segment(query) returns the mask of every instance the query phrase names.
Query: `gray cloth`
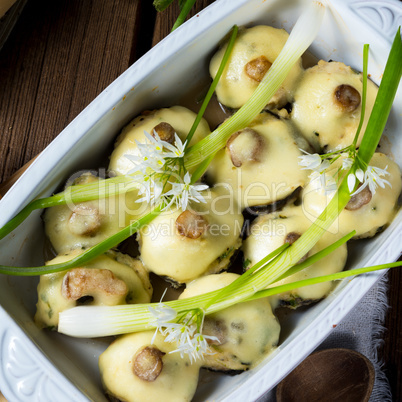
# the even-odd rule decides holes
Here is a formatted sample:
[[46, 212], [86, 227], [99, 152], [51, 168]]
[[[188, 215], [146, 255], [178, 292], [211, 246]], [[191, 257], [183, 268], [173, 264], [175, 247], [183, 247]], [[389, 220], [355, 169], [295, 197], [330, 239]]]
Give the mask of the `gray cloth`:
[[[388, 306], [387, 299], [388, 279], [386, 273], [369, 292], [332, 332], [328, 338], [316, 349], [319, 350], [333, 348], [345, 348], [352, 349], [364, 355], [373, 363], [376, 374], [375, 382], [370, 402], [392, 402], [392, 396], [388, 380], [382, 368], [382, 363], [378, 357], [378, 350], [383, 342], [382, 337], [385, 330], [383, 326]], [[275, 402], [275, 389], [258, 399], [259, 402]]]

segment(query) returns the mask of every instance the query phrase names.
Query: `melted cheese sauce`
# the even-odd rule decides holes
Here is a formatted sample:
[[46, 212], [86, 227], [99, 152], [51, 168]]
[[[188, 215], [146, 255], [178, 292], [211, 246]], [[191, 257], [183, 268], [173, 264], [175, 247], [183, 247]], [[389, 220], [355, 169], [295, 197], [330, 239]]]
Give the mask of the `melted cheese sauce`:
[[133, 371], [133, 364], [136, 353], [145, 346], [151, 346], [154, 331], [123, 335], [113, 342], [99, 358], [99, 366], [103, 385], [107, 393], [125, 402], [152, 402], [159, 401], [174, 402], [178, 401], [185, 402], [191, 401], [197, 386], [200, 367], [198, 363], [190, 364], [188, 358], [181, 357], [180, 353], [170, 353], [177, 348], [176, 344], [164, 342], [164, 338], [158, 333], [152, 345], [166, 354], [162, 357], [163, 367], [161, 373], [154, 381], [146, 381], [136, 376]]
[[[286, 238], [289, 233], [296, 233], [301, 236], [312, 224], [305, 215], [302, 207], [289, 206], [280, 211], [265, 215], [259, 216], [253, 223], [250, 230], [251, 234], [243, 243], [244, 258], [249, 261], [249, 268], [268, 254], [284, 244]], [[347, 247], [345, 243], [343, 245], [327, 256], [301, 271], [275, 283], [273, 286], [276, 286], [301, 280], [334, 273], [342, 271], [345, 265], [347, 257]], [[292, 302], [297, 299], [306, 300], [318, 300], [324, 297], [332, 290], [333, 286], [332, 281], [296, 289], [284, 294], [279, 295], [277, 299]], [[342, 236], [326, 232], [308, 254], [310, 256], [330, 245]]]
[[[126, 174], [135, 167], [134, 163], [124, 156], [129, 155], [138, 156], [139, 153], [136, 141], [143, 143], [147, 140], [143, 132], [145, 131], [151, 134], [154, 127], [163, 122], [169, 123], [183, 142], [184, 142], [189, 131], [196, 117], [195, 113], [184, 107], [180, 106], [173, 106], [173, 107], [155, 110], [137, 117], [133, 120], [123, 129], [116, 142], [114, 150], [110, 158], [109, 170], [113, 172], [117, 175], [122, 175]], [[205, 119], [202, 119], [192, 139], [191, 144], [195, 144], [211, 132]]]
[[[111, 295], [106, 291], [98, 290], [84, 295], [93, 297], [93, 301], [87, 304], [98, 305], [113, 305], [139, 303], [146, 303], [150, 302], [152, 294], [152, 287], [148, 275], [140, 261], [117, 252], [110, 251], [98, 257], [86, 265], [79, 268], [88, 268], [100, 270], [108, 270], [112, 272], [115, 277], [123, 281], [127, 288], [127, 292], [123, 295]], [[57, 327], [58, 323], [59, 313], [77, 305], [77, 301], [64, 297], [62, 290], [63, 282], [66, 275], [70, 270], [57, 273], [42, 275], [37, 289], [38, 293], [38, 300], [35, 321], [40, 327]], [[48, 262], [47, 265], [51, 265], [65, 262], [79, 255], [82, 250], [75, 250], [68, 254], [61, 255]]]
[[[133, 190], [125, 194], [101, 199], [74, 204], [70, 203], [63, 205], [48, 208], [45, 212], [44, 216], [45, 232], [57, 254], [67, 253], [75, 249], [83, 249], [91, 247], [110, 237], [128, 225], [130, 221], [138, 219], [141, 215], [145, 213], [147, 207], [144, 204], [136, 203], [137, 197], [137, 191]], [[79, 179], [81, 184], [91, 183], [100, 180], [99, 178], [88, 174], [84, 174]]]
[[[221, 342], [210, 345], [214, 353], [204, 357], [203, 367], [221, 371], [240, 370], [246, 370], [258, 363], [265, 355], [273, 350], [278, 343], [279, 338], [280, 326], [272, 311], [270, 301], [265, 298], [257, 300], [238, 304], [216, 313], [208, 315], [205, 319], [217, 323], [223, 333]], [[224, 273], [216, 275], [211, 275], [200, 278], [188, 284], [180, 299], [199, 295], [219, 289], [231, 283], [240, 276], [232, 273]], [[215, 335], [214, 332], [209, 333], [205, 332], [209, 335]]]
[[[257, 87], [259, 82], [251, 78], [246, 74], [245, 69], [246, 64], [259, 57], [264, 56], [272, 64], [279, 54], [286, 42], [289, 35], [285, 30], [266, 26], [257, 26], [247, 29], [241, 30], [238, 35], [230, 57], [216, 88], [216, 93], [219, 101], [226, 106], [233, 108], [240, 108], [251, 96]], [[292, 100], [292, 95], [293, 89], [303, 70], [301, 59], [293, 66], [287, 77], [269, 103], [272, 108], [281, 107]], [[214, 78], [217, 72], [227, 46], [225, 43], [212, 58], [210, 64], [210, 74]]]
[[[299, 187], [304, 185], [308, 179], [308, 173], [298, 165], [298, 157], [302, 155], [291, 125], [284, 120], [275, 117], [268, 113], [262, 113], [253, 122], [250, 127], [258, 133], [263, 140], [263, 144], [258, 161], [247, 161], [239, 167], [235, 167], [227, 147], [218, 152], [207, 171], [207, 178], [213, 183], [226, 183], [230, 186], [233, 197], [242, 208], [259, 205], [269, 204], [285, 198], [291, 194]], [[243, 144], [243, 148], [248, 146]]]
[[[338, 233], [345, 235], [353, 230], [356, 230], [355, 238], [364, 238], [373, 236], [380, 230], [389, 224], [394, 217], [397, 210], [397, 203], [402, 187], [401, 173], [397, 164], [381, 153], [375, 153], [370, 162], [370, 166], [378, 167], [382, 169], [386, 168], [389, 173], [385, 178], [392, 186], [386, 185], [384, 188], [378, 187], [370, 202], [356, 210], [343, 210], [329, 230], [333, 233]], [[317, 186], [317, 182], [312, 181], [303, 190], [301, 195], [303, 202], [305, 213], [310, 220], [314, 221], [325, 208], [335, 193], [327, 194]], [[333, 165], [333, 173], [328, 172], [329, 175], [334, 174], [341, 164], [343, 159], [339, 158]]]
[[140, 230], [138, 239], [140, 244], [141, 259], [148, 270], [162, 276], [167, 277], [178, 283], [188, 282], [200, 276], [211, 272], [211, 268], [216, 272], [217, 265], [221, 271], [224, 267], [215, 262], [220, 257], [220, 262], [225, 260], [227, 265], [229, 261], [226, 254], [234, 252], [241, 244], [239, 238], [243, 220], [241, 212], [231, 199], [229, 191], [223, 187], [210, 190], [209, 196], [205, 195], [207, 203], [192, 204], [193, 210], [202, 215], [208, 221], [208, 227], [201, 237], [194, 239], [180, 235], [176, 228], [176, 218], [182, 213], [181, 209], [168, 210], [158, 216], [145, 228]]
[[[352, 143], [359, 124], [361, 112], [361, 104], [352, 112], [348, 112], [342, 109], [336, 101], [334, 93], [338, 85], [349, 85], [362, 94], [362, 74], [354, 72], [350, 67], [338, 62], [328, 62], [320, 61], [317, 65], [306, 70], [295, 91], [293, 107], [291, 118], [301, 132], [318, 151], [328, 152], [344, 148]], [[368, 80], [364, 123], [361, 132], [357, 145], [359, 145], [370, 115], [378, 89], [374, 83]]]

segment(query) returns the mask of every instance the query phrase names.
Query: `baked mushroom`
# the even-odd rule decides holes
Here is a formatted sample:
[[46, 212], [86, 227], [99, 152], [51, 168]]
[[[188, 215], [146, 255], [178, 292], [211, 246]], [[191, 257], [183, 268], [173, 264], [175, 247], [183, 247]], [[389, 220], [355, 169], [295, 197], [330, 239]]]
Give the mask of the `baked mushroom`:
[[[216, 371], [233, 372], [245, 371], [259, 363], [264, 356], [272, 351], [278, 343], [280, 330], [280, 324], [272, 312], [271, 305], [269, 299], [264, 298], [257, 300], [238, 304], [205, 317], [202, 333], [215, 337], [219, 340], [208, 341], [212, 353], [204, 355], [202, 363], [203, 367]], [[179, 299], [195, 296], [222, 288], [233, 282], [239, 275], [232, 273], [223, 273], [216, 275], [209, 275], [189, 283]]]
[[[228, 107], [236, 109], [244, 105], [251, 96], [281, 51], [286, 42], [289, 35], [284, 29], [278, 29], [268, 26], [261, 25], [246, 29], [241, 29], [238, 34], [230, 58], [216, 87], [216, 92], [219, 102]], [[293, 89], [303, 70], [300, 58], [293, 67], [288, 75], [278, 90], [268, 103], [267, 107], [271, 109], [280, 108], [292, 101], [293, 95]], [[217, 72], [227, 46], [226, 42], [216, 53], [212, 58], [210, 64], [210, 73], [213, 79]]]
[[211, 190], [208, 195], [205, 191], [206, 203], [194, 204], [193, 209], [184, 211], [176, 208], [164, 212], [155, 218], [144, 228], [139, 231], [140, 257], [147, 269], [152, 272], [167, 279], [175, 286], [192, 280], [206, 274], [219, 272], [227, 267], [232, 257], [241, 244], [240, 234], [243, 223], [243, 216], [231, 199], [230, 192], [222, 186]]
[[[384, 188], [379, 186], [373, 195], [368, 187], [351, 198], [345, 209], [340, 214], [338, 218], [330, 228], [333, 233], [338, 232], [343, 235], [349, 233], [353, 230], [357, 230], [354, 239], [371, 237], [386, 227], [391, 222], [395, 215], [399, 196], [401, 192], [402, 182], [399, 166], [384, 154], [380, 153], [375, 153], [368, 165], [382, 169], [386, 168], [389, 173], [385, 178], [391, 185], [386, 184]], [[321, 188], [318, 181], [311, 181], [307, 185], [301, 192], [304, 208], [306, 214], [310, 220], [316, 219], [325, 208], [329, 201], [333, 197], [334, 193], [327, 194]], [[333, 163], [328, 175], [334, 175], [340, 167], [345, 156], [343, 156]]]
[[[148, 274], [140, 261], [118, 252], [110, 251], [98, 257], [86, 265], [66, 271], [51, 274], [41, 275], [37, 290], [38, 294], [37, 310], [34, 321], [41, 327], [57, 328], [59, 313], [63, 311], [81, 304], [94, 305], [115, 305], [139, 303], [149, 303], [152, 295], [152, 288]], [[82, 250], [75, 250], [67, 254], [61, 255], [48, 262], [47, 265], [62, 263], [78, 256]]]
[[299, 187], [304, 186], [308, 179], [308, 173], [298, 165], [298, 157], [302, 154], [297, 143], [292, 126], [286, 121], [275, 117], [269, 113], [262, 113], [251, 123], [249, 127], [233, 134], [226, 143], [226, 147], [217, 153], [206, 173], [207, 180], [213, 184], [220, 183], [226, 183], [231, 187], [234, 199], [243, 208], [271, 204], [277, 201], [282, 200], [290, 195]]
[[[244, 255], [245, 262], [248, 268], [256, 263], [285, 243], [293, 244], [308, 228], [313, 223], [304, 215], [303, 206], [288, 206], [282, 210], [270, 214], [258, 216], [252, 224], [249, 237], [245, 239], [242, 247]], [[347, 245], [343, 244], [332, 253], [315, 263], [299, 272], [288, 277], [283, 280], [276, 282], [274, 286], [342, 271], [345, 265], [347, 257]], [[275, 297], [279, 300], [280, 304], [293, 308], [316, 301], [325, 297], [332, 290], [333, 285], [330, 281], [325, 283], [308, 286], [293, 290], [289, 292], [281, 294]], [[302, 257], [302, 261], [333, 243], [342, 236], [326, 232], [308, 254]]]
[[[83, 249], [91, 247], [106, 239], [125, 227], [133, 220], [137, 219], [140, 215], [145, 213], [147, 206], [144, 204], [136, 203], [137, 195], [137, 191], [135, 190], [122, 194], [97, 200], [83, 202], [71, 205], [71, 204], [56, 206], [46, 209], [43, 217], [45, 228], [45, 232], [56, 253], [60, 254], [69, 252], [74, 249]], [[85, 173], [78, 177], [73, 184], [87, 184], [102, 180], [94, 176], [90, 173]]]
[[[125, 155], [130, 155], [137, 156], [139, 153], [136, 141], [143, 143], [146, 142], [144, 131], [155, 137], [155, 133], [163, 140], [170, 143], [174, 143], [174, 134], [176, 133], [180, 138], [184, 142], [189, 131], [196, 117], [195, 113], [184, 107], [180, 106], [173, 106], [173, 107], [145, 112], [134, 119], [123, 129], [115, 144], [115, 148], [110, 158], [109, 170], [117, 175], [124, 175], [134, 168], [134, 163]], [[210, 133], [209, 126], [205, 119], [201, 119], [192, 139], [191, 144], [196, 143]]]
[[[317, 65], [306, 70], [294, 93], [294, 100], [291, 119], [316, 150], [328, 152], [344, 148], [352, 143], [359, 124], [362, 104], [361, 100], [362, 88], [362, 74], [354, 71], [351, 67], [339, 62], [327, 62], [320, 60]], [[378, 89], [372, 81], [368, 80], [364, 122], [360, 133], [364, 133], [375, 99]], [[360, 144], [361, 135], [358, 142]]]
[[181, 357], [180, 353], [171, 353], [177, 348], [176, 344], [164, 342], [164, 337], [158, 333], [152, 343], [154, 331], [149, 331], [121, 336], [110, 345], [99, 357], [99, 366], [103, 385], [106, 393], [113, 398], [128, 402], [145, 402], [158, 401], [187, 402], [191, 400], [196, 390], [200, 367], [199, 362], [190, 363], [189, 359], [185, 356]]

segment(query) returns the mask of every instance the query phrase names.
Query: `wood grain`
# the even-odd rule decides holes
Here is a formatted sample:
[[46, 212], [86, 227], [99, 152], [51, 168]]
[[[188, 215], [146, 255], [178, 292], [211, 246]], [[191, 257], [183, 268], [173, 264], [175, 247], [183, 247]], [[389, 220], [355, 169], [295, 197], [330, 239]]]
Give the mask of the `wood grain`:
[[[44, 149], [72, 119], [118, 76], [149, 49], [168, 34], [178, 14], [178, 8], [176, 4], [156, 16], [151, 0], [58, 0], [36, 0], [28, 2], [12, 33], [0, 53], [0, 182], [5, 182], [25, 164]], [[402, 270], [393, 270], [390, 274], [389, 309], [386, 320], [385, 343], [382, 352], [388, 377], [390, 381], [395, 401], [402, 401], [402, 289]], [[194, 15], [214, 1], [198, 0], [190, 15]]]
[[57, 1], [42, 0], [28, 3], [15, 28], [1, 52], [0, 67], [0, 128], [2, 132], [0, 139], [1, 158], [0, 163], [0, 177], [5, 180], [24, 164], [36, 155], [88, 104], [108, 85], [124, 71], [128, 68], [135, 53], [137, 21], [139, 13], [139, 1]]

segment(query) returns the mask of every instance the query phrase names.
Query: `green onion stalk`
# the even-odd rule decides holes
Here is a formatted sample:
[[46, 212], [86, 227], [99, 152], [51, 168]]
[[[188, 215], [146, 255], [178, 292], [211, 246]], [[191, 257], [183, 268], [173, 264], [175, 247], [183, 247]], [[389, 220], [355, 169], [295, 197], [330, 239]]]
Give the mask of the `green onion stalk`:
[[[328, 248], [307, 259], [304, 263], [298, 264], [299, 260], [309, 251], [329, 228], [350, 200], [351, 192], [348, 187], [346, 175], [339, 185], [338, 191], [318, 218], [300, 238], [290, 246], [284, 246], [264, 258], [230, 285], [220, 290], [196, 297], [165, 303], [169, 307], [175, 309], [178, 313], [202, 308], [206, 314], [221, 310], [237, 303], [269, 295], [276, 291], [281, 292], [292, 289], [326, 280], [334, 280], [379, 269], [397, 266], [390, 264], [344, 272], [339, 276], [333, 275], [266, 289], [270, 285], [306, 267], [334, 250], [352, 237], [353, 233], [343, 238]], [[275, 93], [296, 61], [300, 58], [316, 36], [324, 13], [324, 8], [320, 3], [314, 2], [309, 10], [302, 14], [291, 33], [285, 46], [248, 102], [207, 137], [185, 150], [184, 163], [186, 170], [193, 170], [193, 182], [199, 179], [216, 153], [225, 146], [227, 140], [232, 133], [248, 126], [264, 107]], [[402, 66], [399, 62], [402, 56], [402, 46], [400, 34], [398, 29], [389, 57], [373, 109], [356, 158], [350, 170], [352, 173], [363, 166], [367, 167], [376, 148], [386, 123], [401, 76]], [[79, 316], [90, 308], [89, 316], [98, 323], [101, 330], [91, 332], [91, 335], [81, 333], [74, 336], [100, 336], [137, 331], [151, 328], [149, 307], [156, 304], [104, 307], [80, 307], [61, 313], [59, 331], [72, 335], [80, 320]], [[87, 185], [73, 186], [64, 192], [51, 197], [34, 201], [25, 208], [12, 220], [0, 230], [0, 238], [5, 236], [18, 226], [33, 210], [71, 202], [81, 202], [103, 197], [120, 194], [119, 185], [113, 193], [106, 192], [107, 184], [112, 183], [117, 184], [122, 183], [127, 186], [123, 191], [134, 191], [137, 187], [127, 175]], [[119, 232], [73, 259], [64, 263], [32, 268], [0, 266], [0, 273], [11, 275], [38, 275], [70, 269], [86, 263], [115, 246], [152, 221], [163, 209], [163, 205], [159, 205], [152, 211]], [[190, 140], [198, 124], [230, 55], [237, 33], [235, 26], [221, 65], [192, 128], [189, 134]], [[364, 73], [367, 81], [367, 50], [365, 50], [365, 62]], [[359, 128], [355, 139], [357, 140], [364, 116], [362, 112]], [[85, 324], [86, 331], [97, 326]], [[365, 90], [366, 82], [363, 86], [363, 105], [365, 101]]]
[[[296, 263], [305, 255], [331, 225], [350, 200], [351, 192], [347, 185], [347, 173], [340, 184], [337, 192], [320, 216], [300, 238], [290, 246], [283, 246], [258, 263], [234, 282], [223, 289], [186, 299], [167, 302], [162, 305], [173, 309], [179, 313], [202, 308], [206, 315], [221, 310], [238, 303], [285, 292], [304, 286], [308, 286], [323, 282], [337, 280], [379, 270], [401, 266], [402, 262], [384, 264], [373, 267], [367, 267], [291, 283], [266, 289], [268, 286], [306, 267], [329, 253], [352, 237], [355, 232], [351, 233], [321, 252], [311, 257], [301, 264]], [[144, 304], [144, 305], [104, 307], [79, 307], [60, 313], [59, 331], [76, 336], [95, 336], [112, 335], [145, 330], [154, 328], [150, 308], [155, 308], [158, 304]], [[386, 122], [402, 73], [402, 64], [397, 62], [402, 56], [402, 44], [399, 30], [398, 29], [387, 63], [374, 107], [371, 115], [356, 158], [350, 170], [353, 171], [362, 164], [368, 164], [377, 146]], [[97, 309], [96, 323], [92, 319], [90, 327], [87, 320], [92, 316]], [[204, 160], [211, 156], [207, 155]]]

